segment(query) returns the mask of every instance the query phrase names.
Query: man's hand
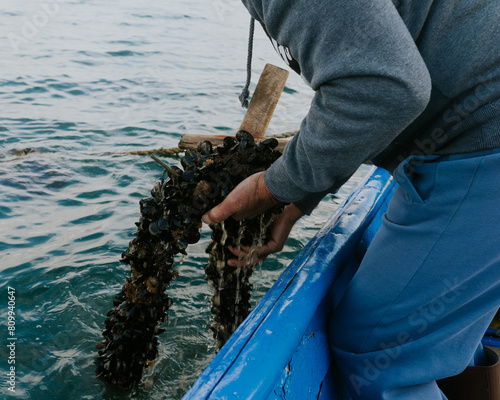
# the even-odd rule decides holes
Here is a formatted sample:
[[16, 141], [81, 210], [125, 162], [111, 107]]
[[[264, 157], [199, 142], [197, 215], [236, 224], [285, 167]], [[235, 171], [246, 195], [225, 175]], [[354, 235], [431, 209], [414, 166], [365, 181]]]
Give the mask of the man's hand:
[[235, 219], [239, 220], [247, 218], [251, 218], [263, 212], [269, 208], [280, 203], [271, 193], [265, 184], [264, 179], [264, 172], [260, 172], [252, 175], [243, 181], [232, 190], [223, 202], [206, 213], [202, 218], [204, 222], [208, 224], [215, 223], [219, 223], [231, 216]]
[[[279, 201], [274, 197], [265, 184], [264, 179], [264, 172], [260, 172], [249, 177], [243, 181], [228, 195], [224, 201], [202, 216], [203, 221], [208, 224], [213, 223], [219, 223], [231, 216], [237, 220], [254, 217], [260, 214], [272, 206], [279, 204]], [[242, 246], [238, 249], [230, 246], [229, 249], [237, 258], [228, 260], [228, 265], [233, 266], [243, 266], [256, 265], [264, 260], [269, 254], [277, 252], [281, 250], [291, 230], [295, 223], [304, 214], [295, 205], [291, 204], [286, 206], [278, 219], [273, 223], [270, 240], [264, 246], [252, 250], [248, 247]]]
[[237, 258], [228, 260], [227, 264], [231, 266], [246, 267], [244, 266], [256, 265], [262, 262], [269, 254], [281, 251], [291, 230], [298, 219], [305, 214], [292, 203], [286, 206], [278, 219], [273, 223], [270, 240], [266, 244], [259, 248], [253, 249], [247, 246], [242, 246], [238, 249], [234, 247], [228, 247], [229, 249]]

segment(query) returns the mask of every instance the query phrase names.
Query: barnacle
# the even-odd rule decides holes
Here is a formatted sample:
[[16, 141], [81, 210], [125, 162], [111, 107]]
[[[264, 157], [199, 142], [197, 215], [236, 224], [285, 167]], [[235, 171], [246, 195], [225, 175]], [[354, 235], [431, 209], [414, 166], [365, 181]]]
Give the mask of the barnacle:
[[[158, 353], [157, 335], [165, 331], [159, 326], [167, 320], [167, 311], [173, 302], [164, 291], [178, 275], [174, 267], [174, 256], [179, 253], [186, 254], [186, 248], [200, 239], [201, 218], [204, 213], [221, 202], [235, 186], [250, 175], [267, 169], [280, 155], [275, 149], [277, 143], [275, 138], [256, 143], [248, 132], [240, 131], [235, 138], [227, 137], [222, 144], [214, 149], [209, 141], [199, 143], [197, 150], [187, 150], [181, 161], [182, 169], [174, 166], [166, 168], [168, 179], [158, 178], [153, 185], [151, 196], [140, 201], [140, 218], [138, 222], [136, 235], [122, 255], [121, 261], [131, 267], [131, 272], [113, 302], [113, 309], [108, 312], [102, 341], [96, 345], [99, 354], [96, 361], [96, 375], [120, 387], [129, 387], [141, 379], [144, 369], [153, 363]], [[244, 245], [257, 246], [264, 244], [269, 233], [271, 223], [283, 209], [277, 206], [256, 217], [242, 221], [236, 221], [230, 218], [221, 224], [212, 224], [212, 240], [207, 249], [209, 259], [205, 269], [206, 278], [214, 288], [212, 303], [213, 321], [211, 327], [219, 349], [250, 311], [250, 278], [252, 267], [237, 268], [228, 266], [225, 261], [232, 256], [227, 247]]]

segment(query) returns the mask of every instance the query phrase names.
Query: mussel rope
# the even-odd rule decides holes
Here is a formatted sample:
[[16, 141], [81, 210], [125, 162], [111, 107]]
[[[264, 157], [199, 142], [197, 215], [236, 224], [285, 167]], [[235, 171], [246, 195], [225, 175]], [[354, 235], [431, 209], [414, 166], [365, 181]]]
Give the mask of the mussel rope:
[[242, 107], [247, 108], [249, 104], [249, 100], [250, 93], [249, 88], [251, 80], [251, 67], [253, 51], [253, 42], [255, 21], [253, 16], [250, 21], [249, 36], [248, 44], [247, 63], [247, 76], [245, 85], [239, 97]]
[[[95, 156], [105, 156], [109, 155], [113, 156], [124, 155], [147, 155], [156, 154], [168, 156], [175, 156], [186, 151], [186, 149], [182, 149], [178, 147], [171, 148], [164, 148], [144, 150], [137, 150], [126, 152], [112, 152], [92, 153], [88, 155]], [[6, 154], [0, 153], [0, 158], [6, 155], [14, 156], [13, 160], [21, 157], [28, 156], [33, 154], [46, 153], [52, 153], [48, 151], [44, 151], [34, 148], [24, 148], [20, 149], [12, 150]], [[282, 133], [266, 135], [264, 139], [273, 138], [280, 139], [292, 137], [298, 132], [296, 131], [291, 131]]]
[[[94, 155], [146, 155], [156, 154], [165, 155], [177, 155], [186, 151], [186, 149], [182, 149], [178, 147], [172, 148], [163, 148], [157, 149], [143, 150], [124, 152], [115, 153], [111, 152], [101, 153], [95, 153], [91, 155]], [[283, 139], [293, 137], [298, 131], [289, 131], [285, 132], [276, 134], [270, 134], [265, 136], [265, 139], [274, 138], [279, 139]]]

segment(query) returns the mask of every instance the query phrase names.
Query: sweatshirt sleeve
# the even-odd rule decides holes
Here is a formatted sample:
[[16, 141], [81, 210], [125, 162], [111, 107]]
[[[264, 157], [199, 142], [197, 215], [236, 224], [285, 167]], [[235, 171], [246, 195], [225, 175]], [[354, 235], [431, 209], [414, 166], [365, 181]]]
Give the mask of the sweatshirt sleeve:
[[323, 191], [314, 193], [310, 193], [308, 194], [300, 200], [294, 202], [295, 206], [301, 210], [305, 214], [310, 215], [319, 203], [326, 195], [335, 193], [346, 183], [350, 176], [342, 179], [335, 182], [334, 186], [331, 187]]
[[265, 182], [275, 197], [284, 202], [297, 202], [309, 194], [324, 192], [349, 176], [365, 161], [377, 155], [423, 111], [429, 100], [431, 88], [429, 73], [412, 38], [391, 0], [325, 0], [321, 1], [299, 0], [242, 0], [253, 17], [264, 24], [270, 36], [289, 49], [291, 54], [299, 63], [303, 77], [315, 92], [308, 114], [302, 122], [299, 131], [286, 147], [283, 155], [265, 172]]

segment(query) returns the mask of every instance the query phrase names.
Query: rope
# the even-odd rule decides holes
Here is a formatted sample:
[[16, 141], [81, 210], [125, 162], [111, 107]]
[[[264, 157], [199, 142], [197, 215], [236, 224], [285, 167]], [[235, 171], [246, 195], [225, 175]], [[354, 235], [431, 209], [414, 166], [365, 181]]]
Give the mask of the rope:
[[[185, 152], [185, 150], [178, 147], [171, 148], [164, 148], [145, 150], [139, 150], [124, 152], [114, 152], [92, 153], [88, 155], [93, 156], [103, 156], [110, 155], [114, 156], [123, 155], [149, 155], [156, 154], [169, 156], [170, 155], [174, 156], [179, 154]], [[48, 152], [43, 150], [32, 148], [26, 148], [24, 149], [18, 149], [12, 150], [6, 153], [0, 153], [0, 158], [7, 156], [12, 156], [17, 159], [17, 158], [22, 157], [29, 156], [35, 153], [43, 153]], [[266, 135], [263, 140], [271, 138], [281, 139], [282, 138], [288, 138], [294, 136], [298, 131], [290, 131], [282, 133]]]
[[253, 51], [253, 43], [255, 20], [251, 17], [249, 32], [248, 48], [247, 59], [247, 76], [245, 85], [239, 97], [242, 107], [247, 108], [249, 104], [249, 100], [250, 93], [249, 88], [251, 80], [251, 67]]
[[185, 151], [185, 150], [178, 147], [172, 148], [165, 148], [145, 150], [139, 150], [124, 152], [114, 152], [96, 153], [90, 154], [94, 156], [117, 155], [149, 155], [153, 154], [168, 155], [177, 155]]
[[[150, 155], [154, 154], [165, 155], [177, 155], [181, 153], [185, 152], [185, 150], [178, 147], [172, 148], [165, 148], [146, 150], [142, 150], [125, 152], [115, 153], [111, 152], [105, 153], [96, 153], [91, 155]], [[271, 138], [275, 138], [277, 139], [293, 137], [298, 131], [290, 131], [286, 132], [275, 134], [266, 135], [263, 140]]]
[[137, 155], [149, 155], [153, 154], [170, 155], [176, 155], [181, 153], [185, 151], [185, 150], [178, 148], [180, 147], [175, 147], [173, 148], [164, 148], [148, 150], [138, 151], [131, 151], [126, 153], [126, 154]]
[[282, 139], [292, 137], [296, 134], [297, 134], [298, 131], [290, 131], [281, 133], [274, 134], [266, 135], [265, 134], [264, 139], [271, 138]]
[[[185, 152], [185, 150], [178, 147], [171, 148], [164, 148], [145, 150], [137, 150], [125, 152], [112, 152], [92, 153], [88, 155], [95, 156], [103, 156], [110, 155], [114, 156], [123, 155], [149, 155], [156, 154], [169, 156], [170, 155], [174, 156], [179, 154]], [[25, 149], [18, 149], [12, 150], [6, 153], [0, 153], [0, 158], [7, 156], [12, 156], [17, 158], [31, 155], [35, 153], [43, 153], [48, 152], [43, 150], [31, 148], [27, 148]], [[293, 136], [298, 132], [294, 131], [267, 135], [262, 139], [277, 138], [277, 139], [284, 138], [288, 138]]]

